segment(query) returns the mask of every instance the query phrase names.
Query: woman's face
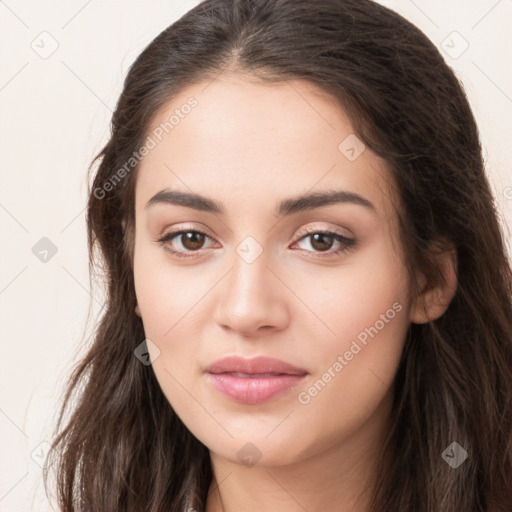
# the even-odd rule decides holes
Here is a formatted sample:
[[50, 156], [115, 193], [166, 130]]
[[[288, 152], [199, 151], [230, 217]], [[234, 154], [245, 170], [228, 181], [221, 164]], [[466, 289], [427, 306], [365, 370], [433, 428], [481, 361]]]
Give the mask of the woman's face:
[[[380, 436], [389, 413], [392, 381], [398, 366], [410, 320], [409, 284], [400, 249], [397, 218], [391, 202], [390, 174], [383, 161], [359, 142], [344, 111], [305, 81], [260, 84], [238, 75], [222, 75], [214, 81], [194, 85], [179, 93], [154, 120], [137, 178], [134, 274], [138, 305], [153, 362], [152, 367], [165, 396], [189, 430], [214, 453], [237, 463], [271, 465], [295, 462], [359, 438], [363, 444]], [[252, 376], [246, 374], [271, 373], [276, 367], [252, 367], [252, 371], [211, 375], [206, 368], [225, 356], [276, 358], [302, 370], [301, 374]], [[161, 195], [149, 203], [161, 190], [180, 192], [182, 198]], [[180, 230], [186, 232], [162, 243], [156, 240]], [[326, 193], [338, 192], [337, 201], [319, 200]], [[314, 199], [299, 199], [312, 194]]]

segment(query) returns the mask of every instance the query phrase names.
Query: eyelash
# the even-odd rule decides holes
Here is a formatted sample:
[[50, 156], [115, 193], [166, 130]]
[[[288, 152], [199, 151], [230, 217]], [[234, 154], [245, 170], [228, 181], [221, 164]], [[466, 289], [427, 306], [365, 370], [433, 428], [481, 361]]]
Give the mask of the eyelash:
[[[348, 252], [356, 246], [356, 240], [348, 238], [341, 234], [335, 231], [325, 230], [306, 230], [305, 233], [296, 241], [298, 242], [314, 234], [321, 234], [334, 237], [335, 241], [344, 244], [339, 249], [326, 251], [306, 251], [309, 252], [313, 252], [322, 258], [330, 258]], [[172, 249], [170, 245], [166, 243], [179, 236], [186, 233], [198, 233], [211, 239], [211, 237], [202, 231], [197, 229], [182, 229], [176, 231], [167, 233], [154, 241], [158, 242], [161, 246], [165, 245], [164, 249], [173, 255], [180, 258], [191, 258], [196, 257], [196, 253], [200, 251], [193, 251], [193, 255], [185, 255], [180, 251]]]

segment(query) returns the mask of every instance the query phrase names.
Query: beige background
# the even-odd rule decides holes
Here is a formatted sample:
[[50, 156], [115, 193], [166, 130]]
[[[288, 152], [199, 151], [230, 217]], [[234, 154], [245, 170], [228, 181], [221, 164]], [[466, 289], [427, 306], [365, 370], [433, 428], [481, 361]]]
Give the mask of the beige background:
[[[83, 0], [45, 2], [0, 0], [0, 136], [2, 143], [0, 202], [1, 243], [0, 262], [0, 310], [2, 330], [0, 366], [0, 512], [50, 511], [42, 486], [40, 462], [45, 451], [65, 380], [78, 353], [90, 299], [95, 316], [104, 300], [98, 291], [90, 298], [85, 227], [86, 168], [106, 139], [109, 121], [129, 65], [150, 40], [198, 2], [180, 0], [147, 2]], [[464, 84], [480, 126], [487, 167], [510, 244], [508, 226], [512, 225], [512, 183], [510, 141], [511, 137], [512, 87], [511, 0], [380, 0], [419, 26], [441, 50]], [[58, 251], [43, 264], [31, 250], [45, 236]]]

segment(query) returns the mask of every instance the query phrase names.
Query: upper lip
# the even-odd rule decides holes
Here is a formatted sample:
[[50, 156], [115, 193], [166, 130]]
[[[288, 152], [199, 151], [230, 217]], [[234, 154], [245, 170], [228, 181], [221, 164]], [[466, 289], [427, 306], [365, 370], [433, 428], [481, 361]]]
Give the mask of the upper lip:
[[279, 359], [261, 356], [250, 359], [236, 356], [230, 356], [218, 360], [206, 368], [206, 372], [213, 373], [236, 373], [257, 374], [264, 373], [287, 374], [295, 374], [299, 375], [308, 373], [305, 369], [299, 368]]

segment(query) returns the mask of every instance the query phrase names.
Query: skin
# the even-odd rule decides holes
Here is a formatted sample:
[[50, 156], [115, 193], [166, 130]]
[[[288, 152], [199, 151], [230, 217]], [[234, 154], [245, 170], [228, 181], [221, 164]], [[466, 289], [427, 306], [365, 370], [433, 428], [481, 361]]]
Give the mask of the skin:
[[[448, 251], [439, 256], [447, 281], [445, 287], [427, 290], [413, 301], [399, 241], [397, 215], [392, 203], [400, 204], [386, 163], [367, 148], [352, 162], [337, 147], [354, 130], [344, 112], [335, 102], [312, 85], [303, 81], [263, 84], [250, 77], [234, 73], [188, 87], [170, 101], [154, 118], [153, 128], [163, 122], [192, 95], [198, 100], [198, 105], [145, 156], [138, 171], [135, 202], [136, 214], [134, 273], [138, 314], [142, 319], [146, 336], [160, 351], [151, 350], [153, 370], [168, 401], [191, 432], [210, 450], [214, 477], [208, 497], [206, 512], [262, 511], [278, 512], [333, 510], [367, 512], [369, 494], [363, 486], [374, 481], [376, 459], [389, 426], [393, 382], [410, 322], [422, 323], [442, 315], [456, 290], [455, 265]], [[276, 357], [310, 372], [300, 386], [259, 405], [240, 404], [226, 397], [210, 386], [203, 369], [223, 356], [236, 355], [250, 358], [261, 355]], [[273, 213], [276, 204], [284, 199], [327, 189], [342, 189], [359, 194], [374, 204], [376, 212], [354, 203], [336, 204], [279, 218]], [[328, 371], [362, 331], [374, 325], [395, 303], [401, 306], [392, 319], [305, 405], [297, 399]], [[197, 211], [183, 206], [158, 204], [146, 209], [148, 200], [163, 188], [197, 192], [224, 204], [226, 215]], [[177, 229], [201, 230], [209, 235], [195, 246], [179, 235], [166, 244], [193, 257], [180, 259], [168, 253], [155, 239]], [[341, 244], [327, 237], [325, 253], [304, 230], [335, 230], [358, 243], [348, 251], [334, 254]], [[263, 252], [250, 264], [235, 250], [247, 235], [254, 238]], [[245, 465], [237, 454], [249, 442], [252, 452], [260, 457], [255, 465]]]

